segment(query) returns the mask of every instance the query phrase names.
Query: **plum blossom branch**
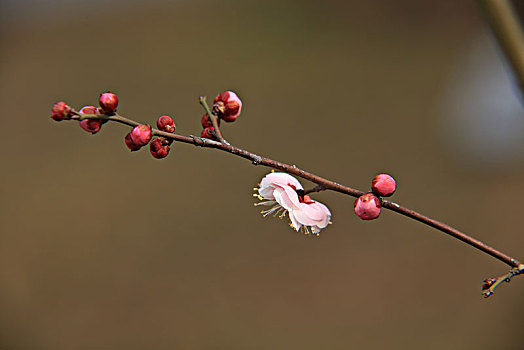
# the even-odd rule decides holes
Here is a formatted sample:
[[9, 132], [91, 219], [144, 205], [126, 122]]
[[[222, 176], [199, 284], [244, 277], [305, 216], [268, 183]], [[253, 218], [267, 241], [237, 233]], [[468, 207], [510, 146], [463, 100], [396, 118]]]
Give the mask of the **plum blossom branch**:
[[[327, 179], [301, 169], [295, 166], [265, 157], [256, 154], [230, 144], [226, 144], [209, 139], [192, 136], [186, 136], [169, 133], [153, 128], [152, 131], [153, 135], [160, 136], [174, 140], [174, 141], [186, 143], [208, 148], [214, 148], [249, 160], [256, 164], [265, 166], [291, 174], [314, 183], [318, 185], [315, 190], [308, 191], [307, 193], [316, 192], [323, 190], [330, 190], [352, 196], [357, 198], [365, 194], [365, 192], [355, 189]], [[480, 250], [505, 263], [511, 267], [518, 267], [521, 263], [516, 259], [511, 257], [488, 245], [450, 226], [393, 202], [388, 200], [382, 199], [381, 203], [383, 207], [425, 224], [462, 241]], [[72, 119], [80, 120], [87, 119], [100, 119], [118, 122], [130, 126], [138, 126], [141, 124], [118, 114], [108, 116], [99, 114], [93, 115], [85, 115], [77, 114]]]
[[[288, 180], [282, 175], [275, 175], [274, 192], [268, 194], [261, 186], [260, 195], [266, 202], [258, 204], [275, 205], [265, 213], [278, 213], [283, 214], [289, 213], [292, 225], [297, 230], [303, 228], [307, 232], [317, 233], [327, 225], [332, 213], [324, 205], [309, 198], [308, 193], [330, 190], [358, 198], [355, 204], [355, 212], [361, 219], [368, 220], [377, 218], [382, 207], [420, 222], [458, 239], [503, 262], [512, 268], [508, 274], [498, 278], [492, 278], [485, 281], [493, 281], [489, 285], [485, 282], [483, 288], [483, 295], [488, 298], [502, 282], [524, 273], [524, 264], [512, 257], [446, 224], [383, 198], [392, 194], [396, 188], [395, 180], [387, 174], [379, 174], [372, 181], [372, 192], [367, 193], [322, 177], [291, 165], [256, 154], [230, 144], [223, 139], [218, 127], [218, 118], [215, 107], [223, 120], [234, 121], [240, 112], [241, 102], [233, 92], [222, 100], [217, 96], [212, 113], [203, 96], [199, 100], [213, 123], [218, 141], [208, 138], [190, 135], [185, 136], [174, 133], [176, 127], [170, 117], [162, 116], [157, 123], [158, 128], [153, 128], [122, 116], [116, 112], [118, 100], [114, 94], [108, 93], [102, 94], [100, 98], [101, 108], [86, 106], [78, 112], [62, 102], [54, 104], [51, 117], [55, 120], [78, 120], [83, 129], [92, 133], [99, 132], [101, 124], [111, 121], [133, 127], [133, 131], [126, 136], [126, 143], [133, 152], [151, 141], [151, 152], [156, 159], [167, 156], [171, 142], [175, 141], [207, 148], [214, 148], [251, 161], [255, 165], [262, 165], [315, 183], [316, 187], [305, 191], [297, 180]], [[163, 117], [165, 122], [159, 123]], [[153, 135], [159, 137], [152, 140]]]

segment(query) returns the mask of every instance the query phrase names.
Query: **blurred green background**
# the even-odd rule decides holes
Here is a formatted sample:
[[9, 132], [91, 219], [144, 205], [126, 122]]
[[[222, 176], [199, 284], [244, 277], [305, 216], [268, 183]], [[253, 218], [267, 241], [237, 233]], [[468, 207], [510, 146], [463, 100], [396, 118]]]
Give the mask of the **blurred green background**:
[[374, 222], [361, 222], [353, 213], [353, 198], [328, 192], [313, 195], [332, 209], [334, 222], [318, 238], [299, 235], [278, 219], [262, 218], [253, 206], [252, 189], [269, 170], [221, 152], [176, 143], [167, 160], [154, 160], [147, 151], [128, 153], [123, 141], [127, 127], [107, 123], [99, 134], [90, 136], [73, 122], [56, 123], [49, 119], [51, 104], [62, 99], [77, 108], [96, 103], [99, 93], [110, 90], [119, 95], [121, 115], [152, 124], [161, 113], [173, 116], [180, 134], [199, 134], [202, 111], [196, 98], [232, 89], [244, 100], [244, 110], [236, 123], [223, 126], [225, 137], [236, 145], [366, 191], [374, 174], [387, 171], [398, 179], [395, 201], [450, 224], [518, 258], [524, 258], [521, 199], [524, 194], [524, 116], [501, 56], [474, 1], [198, 1], [4, 1], [0, 17], [0, 101], [2, 118], [0, 196], [0, 349], [519, 349], [523, 348], [524, 278], [518, 278], [486, 301], [480, 297], [481, 280], [507, 272], [506, 265], [430, 228], [387, 211]]

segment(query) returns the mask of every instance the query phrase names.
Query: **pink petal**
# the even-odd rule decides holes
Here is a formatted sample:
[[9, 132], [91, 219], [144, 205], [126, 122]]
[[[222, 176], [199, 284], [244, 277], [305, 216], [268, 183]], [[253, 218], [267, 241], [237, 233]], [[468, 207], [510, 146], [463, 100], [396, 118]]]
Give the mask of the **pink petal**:
[[327, 206], [319, 202], [314, 201], [316, 202], [310, 205], [313, 205], [320, 212], [322, 213], [322, 217], [316, 225], [320, 228], [324, 228], [328, 225], [330, 220], [331, 220], [331, 213]]
[[287, 186], [284, 186], [282, 187], [285, 192], [287, 197], [291, 202], [292, 203], [294, 208], [297, 209], [298, 209], [301, 203], [300, 202], [297, 192], [291, 187]]
[[281, 186], [291, 186], [298, 190], [299, 189], [304, 189], [300, 183], [297, 179], [290, 175], [286, 173], [280, 172], [268, 173], [261, 181], [260, 186], [261, 190], [262, 189], [267, 187], [276, 185]]
[[307, 226], [311, 226], [316, 225], [316, 221], [312, 219], [306, 214], [301, 210], [294, 210], [293, 213], [297, 221], [301, 224]]
[[287, 186], [283, 188], [276, 188], [273, 194], [277, 202], [283, 207], [287, 210], [291, 211], [299, 208], [298, 207], [299, 201], [297, 193], [290, 187]]
[[324, 205], [318, 202], [316, 202], [309, 204], [301, 203], [299, 209], [293, 211], [294, 215], [298, 222], [306, 226], [318, 226], [319, 228], [323, 228], [327, 226], [330, 220], [331, 214], [328, 208]]

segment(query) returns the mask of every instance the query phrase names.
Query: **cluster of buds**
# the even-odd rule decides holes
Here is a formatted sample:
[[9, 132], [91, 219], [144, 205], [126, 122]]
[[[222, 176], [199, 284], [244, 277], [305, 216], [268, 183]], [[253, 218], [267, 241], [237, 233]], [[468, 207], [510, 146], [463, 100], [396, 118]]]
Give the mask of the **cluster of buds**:
[[[99, 103], [100, 107], [90, 106], [84, 106], [78, 113], [81, 115], [103, 115], [107, 116], [114, 115], [116, 111], [118, 104], [118, 99], [116, 95], [110, 92], [105, 92], [107, 93], [102, 93], [99, 97]], [[96, 134], [107, 121], [103, 119], [95, 119], [90, 118], [86, 119], [79, 120], [79, 126], [84, 130], [92, 134]]]
[[68, 120], [75, 116], [79, 116], [79, 126], [84, 130], [92, 134], [95, 134], [100, 131], [102, 125], [108, 121], [103, 119], [88, 118], [95, 116], [110, 116], [115, 114], [118, 103], [118, 99], [116, 95], [110, 92], [107, 92], [100, 95], [99, 102], [100, 107], [90, 106], [84, 106], [77, 112], [63, 101], [58, 102], [53, 105], [51, 112], [51, 118], [56, 121]]
[[[170, 147], [173, 141], [174, 140], [162, 137], [155, 137], [150, 144], [150, 151], [153, 157], [157, 159], [161, 159], [166, 157], [170, 151]], [[158, 118], [157, 123], [157, 128], [162, 131], [170, 133], [174, 133], [176, 129], [176, 125], [171, 117], [165, 115]]]
[[379, 197], [385, 197], [390, 196], [396, 191], [396, 182], [389, 174], [379, 174], [372, 179], [372, 192], [364, 194], [357, 199], [354, 204], [354, 211], [357, 216], [363, 220], [371, 220], [376, 219], [380, 216], [381, 208], [381, 201]]
[[[157, 137], [153, 139], [153, 132], [151, 126], [142, 124], [133, 128], [125, 137], [125, 145], [132, 151], [136, 151], [147, 145], [149, 142], [150, 148], [150, 152], [154, 158], [159, 159], [165, 158], [169, 153], [171, 145], [173, 141], [170, 139], [162, 137]], [[176, 127], [172, 118], [164, 115], [158, 118], [157, 123], [157, 128], [162, 131], [170, 133], [175, 133]]]
[[[119, 99], [114, 93], [106, 92], [99, 96], [99, 107], [91, 106], [84, 106], [78, 112], [64, 102], [61, 101], [54, 104], [51, 111], [51, 118], [56, 121], [73, 119], [78, 120], [80, 128], [94, 135], [101, 130], [102, 125], [108, 121], [107, 117], [115, 116], [118, 105]], [[149, 144], [152, 156], [158, 159], [165, 158], [168, 154], [173, 140], [163, 137], [158, 137], [153, 139], [153, 131], [150, 125], [138, 125], [131, 130], [125, 137], [125, 145], [132, 151], [136, 151]], [[159, 130], [169, 133], [174, 133], [176, 129], [173, 119], [168, 116], [160, 116], [157, 121], [157, 126]]]
[[[225, 91], [215, 97], [212, 109], [213, 116], [216, 116], [217, 120], [217, 126], [219, 126], [221, 120], [228, 122], [234, 122], [240, 114], [242, 107], [242, 103], [239, 97], [233, 91]], [[210, 117], [207, 113], [202, 116], [201, 124], [203, 128], [201, 135], [202, 138], [217, 139], [217, 135]]]

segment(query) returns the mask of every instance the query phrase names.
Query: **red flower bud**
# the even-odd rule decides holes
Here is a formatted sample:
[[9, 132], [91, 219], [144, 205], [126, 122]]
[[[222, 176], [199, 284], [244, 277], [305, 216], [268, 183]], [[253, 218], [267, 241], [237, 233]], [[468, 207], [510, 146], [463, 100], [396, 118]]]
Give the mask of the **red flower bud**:
[[79, 112], [81, 114], [86, 114], [95, 115], [100, 113], [99, 108], [98, 108], [94, 106], [85, 106], [81, 108]]
[[148, 125], [140, 125], [133, 128], [130, 134], [131, 139], [135, 145], [140, 146], [144, 146], [149, 143], [152, 137], [152, 131], [150, 126]]
[[164, 144], [163, 140], [160, 138], [155, 138], [151, 141], [150, 146], [150, 152], [154, 158], [159, 159], [165, 158], [168, 154], [170, 150], [170, 146], [168, 144]]
[[[107, 120], [95, 119], [84, 119], [79, 122], [79, 126], [84, 130], [93, 134], [94, 134], [100, 131], [101, 127]], [[100, 112], [98, 108], [94, 106], [85, 106], [80, 109], [79, 113], [82, 114], [92, 115], [96, 115]]]
[[62, 101], [61, 101], [54, 104], [51, 111], [51, 118], [56, 121], [61, 121], [65, 119], [70, 119], [70, 113], [72, 109], [72, 108]]
[[[213, 125], [207, 113], [203, 115], [201, 122], [203, 128], [213, 127]], [[220, 125], [220, 119], [217, 119], [217, 123], [219, 127]]]
[[202, 138], [215, 139], [214, 128], [212, 127], [208, 127], [204, 129], [203, 129], [201, 133], [201, 136]]
[[99, 104], [104, 114], [108, 115], [112, 115], [116, 111], [118, 104], [118, 97], [114, 94], [110, 92], [106, 92], [106, 93], [101, 94], [99, 98]]
[[168, 116], [162, 116], [158, 118], [157, 122], [157, 126], [159, 130], [171, 133], [175, 133], [176, 127], [172, 118]]
[[393, 177], [387, 174], [379, 174], [373, 178], [372, 183], [372, 190], [374, 194], [386, 197], [386, 196], [390, 196], [395, 192], [396, 188], [396, 183]]
[[128, 133], [125, 137], [125, 142], [126, 146], [130, 149], [131, 152], [139, 150], [142, 147], [137, 145], [136, 145], [131, 138], [131, 133]]
[[234, 122], [240, 114], [242, 106], [242, 103], [238, 96], [232, 91], [225, 91], [215, 97], [214, 102], [213, 109], [217, 116], [227, 122]]
[[368, 193], [361, 196], [355, 201], [354, 206], [354, 211], [357, 216], [363, 220], [372, 220], [378, 218], [380, 214], [381, 209], [381, 205], [379, 200], [374, 194]]

